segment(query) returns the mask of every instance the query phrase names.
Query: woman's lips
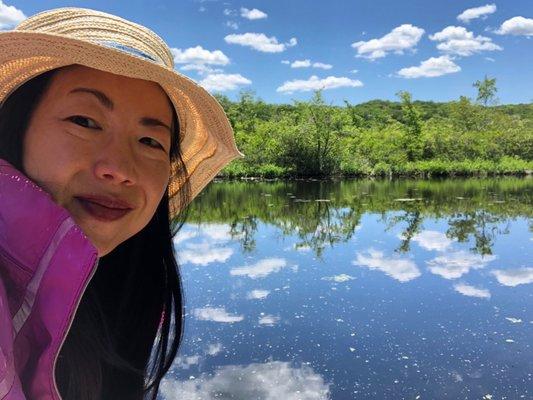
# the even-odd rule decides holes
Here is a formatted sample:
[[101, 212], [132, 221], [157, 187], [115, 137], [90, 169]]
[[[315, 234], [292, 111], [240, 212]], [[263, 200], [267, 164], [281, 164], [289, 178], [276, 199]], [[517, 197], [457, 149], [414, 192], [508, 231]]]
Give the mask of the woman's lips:
[[108, 222], [117, 220], [121, 218], [131, 211], [131, 209], [125, 209], [109, 208], [97, 203], [89, 201], [89, 200], [77, 197], [76, 199], [82, 206], [85, 211], [93, 217], [101, 221]]

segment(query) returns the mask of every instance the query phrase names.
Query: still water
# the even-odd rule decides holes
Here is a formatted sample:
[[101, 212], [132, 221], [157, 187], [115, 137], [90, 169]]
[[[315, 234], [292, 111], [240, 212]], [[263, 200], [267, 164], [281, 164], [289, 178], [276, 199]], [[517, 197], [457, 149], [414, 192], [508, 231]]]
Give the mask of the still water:
[[519, 178], [424, 181], [380, 181], [212, 182], [193, 203], [188, 220], [174, 240], [182, 275], [186, 310], [183, 346], [161, 389], [160, 399], [266, 399], [270, 400], [359, 399], [533, 399], [533, 179]]

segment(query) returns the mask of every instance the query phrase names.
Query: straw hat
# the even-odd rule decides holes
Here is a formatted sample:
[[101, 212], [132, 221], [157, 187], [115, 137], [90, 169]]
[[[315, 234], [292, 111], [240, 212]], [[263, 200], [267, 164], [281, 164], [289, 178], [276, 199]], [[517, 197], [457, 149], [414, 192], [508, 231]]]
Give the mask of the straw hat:
[[[189, 78], [174, 70], [173, 56], [165, 42], [154, 32], [140, 25], [111, 14], [84, 8], [67, 7], [50, 10], [36, 14], [23, 21], [13, 31], [0, 32], [0, 104], [18, 87], [26, 81], [46, 71], [71, 64], [78, 64], [120, 75], [157, 82], [165, 91], [174, 105], [179, 120], [182, 157], [188, 171], [192, 200], [216, 175], [219, 171], [231, 161], [244, 156], [236, 147], [231, 126], [222, 108], [213, 96]], [[186, 204], [181, 204], [179, 190], [182, 185], [176, 173], [178, 165], [172, 165], [169, 185], [170, 217], [175, 216]]]

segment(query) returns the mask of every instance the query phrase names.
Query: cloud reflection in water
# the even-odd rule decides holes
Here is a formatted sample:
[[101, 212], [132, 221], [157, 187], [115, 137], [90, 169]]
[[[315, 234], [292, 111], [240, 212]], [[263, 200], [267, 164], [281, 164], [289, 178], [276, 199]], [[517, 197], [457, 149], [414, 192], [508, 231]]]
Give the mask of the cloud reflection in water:
[[411, 260], [406, 258], [392, 257], [385, 257], [383, 252], [372, 248], [364, 252], [358, 252], [353, 264], [357, 266], [380, 270], [391, 277], [401, 282], [407, 282], [420, 276], [421, 274], [415, 263]]
[[209, 400], [213, 399], [260, 400], [325, 400], [330, 398], [329, 384], [326, 383], [321, 375], [317, 373], [308, 365], [294, 366], [289, 362], [271, 361], [264, 363], [253, 363], [245, 366], [237, 365], [229, 365], [218, 368], [214, 374], [202, 374], [198, 377], [183, 381], [173, 379], [168, 377], [163, 379], [160, 392], [165, 400]]
[[482, 256], [478, 254], [475, 254], [462, 250], [438, 256], [427, 262], [430, 271], [434, 274], [439, 275], [446, 279], [457, 279], [468, 273], [472, 269], [480, 269], [485, 267], [490, 262], [496, 259], [496, 256], [492, 255], [488, 255]]
[[234, 268], [230, 270], [230, 274], [234, 276], [247, 276], [252, 279], [263, 278], [271, 274], [272, 273], [277, 272], [288, 266], [287, 261], [281, 258], [268, 258], [259, 261], [255, 264]]
[[533, 268], [517, 268], [519, 269], [499, 270], [495, 270], [491, 272], [495, 276], [499, 283], [505, 286], [510, 286], [512, 287], [523, 284], [528, 284], [533, 283]]

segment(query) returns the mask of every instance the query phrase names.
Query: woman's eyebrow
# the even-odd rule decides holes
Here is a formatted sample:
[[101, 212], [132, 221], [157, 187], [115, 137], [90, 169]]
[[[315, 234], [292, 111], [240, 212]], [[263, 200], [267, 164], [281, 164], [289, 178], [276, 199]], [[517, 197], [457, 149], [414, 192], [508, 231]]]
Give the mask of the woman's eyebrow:
[[151, 127], [155, 127], [160, 126], [166, 128], [171, 134], [171, 128], [167, 125], [161, 121], [157, 119], [149, 117], [142, 117], [138, 122], [144, 126]]
[[108, 96], [102, 92], [98, 90], [89, 88], [79, 87], [70, 91], [69, 94], [74, 93], [89, 93], [94, 95], [100, 102], [103, 106], [112, 111], [114, 108], [114, 104]]
[[[82, 87], [78, 87], [70, 91], [69, 93], [88, 93], [94, 95], [103, 106], [108, 109], [112, 111], [114, 108], [114, 103], [107, 95], [100, 91], [95, 89]], [[149, 117], [143, 117], [138, 121], [141, 125], [149, 127], [155, 127], [160, 126], [166, 128], [171, 134], [171, 128], [167, 125], [161, 121], [155, 118]]]

